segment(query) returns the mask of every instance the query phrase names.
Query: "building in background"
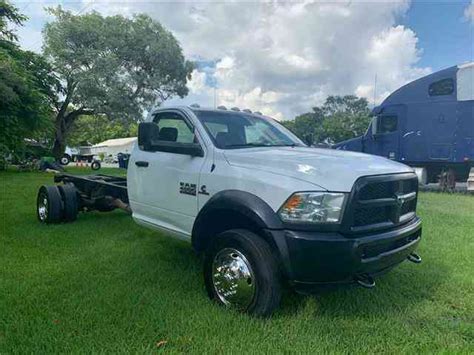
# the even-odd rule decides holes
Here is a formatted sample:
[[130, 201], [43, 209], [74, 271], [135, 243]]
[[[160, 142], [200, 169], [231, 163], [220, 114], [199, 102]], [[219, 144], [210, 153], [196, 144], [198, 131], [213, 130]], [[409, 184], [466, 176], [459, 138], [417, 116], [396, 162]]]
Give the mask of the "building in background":
[[92, 153], [96, 156], [113, 157], [115, 161], [119, 153], [125, 154], [129, 154], [132, 152], [133, 146], [138, 139], [135, 137], [130, 137], [127, 138], [110, 139], [94, 145], [91, 148]]

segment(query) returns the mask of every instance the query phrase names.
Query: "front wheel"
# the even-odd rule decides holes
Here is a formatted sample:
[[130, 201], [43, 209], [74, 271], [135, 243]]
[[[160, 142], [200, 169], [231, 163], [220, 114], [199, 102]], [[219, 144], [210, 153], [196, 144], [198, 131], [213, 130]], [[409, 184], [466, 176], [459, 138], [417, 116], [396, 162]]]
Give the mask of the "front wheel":
[[281, 288], [277, 264], [269, 244], [257, 235], [247, 230], [230, 230], [220, 234], [206, 254], [204, 265], [204, 274], [207, 292], [210, 298], [227, 307], [234, 308], [251, 315], [263, 317], [269, 316], [279, 305], [281, 297]]

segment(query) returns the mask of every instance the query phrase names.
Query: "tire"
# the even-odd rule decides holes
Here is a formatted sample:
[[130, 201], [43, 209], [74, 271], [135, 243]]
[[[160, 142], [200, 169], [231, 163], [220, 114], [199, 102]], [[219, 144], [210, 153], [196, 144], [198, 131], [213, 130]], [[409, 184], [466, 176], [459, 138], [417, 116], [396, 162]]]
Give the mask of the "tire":
[[77, 219], [78, 211], [78, 200], [77, 191], [73, 184], [66, 184], [64, 185], [59, 185], [58, 188], [62, 198], [63, 205], [63, 209], [62, 220], [66, 222], [72, 222]]
[[[247, 230], [237, 229], [224, 232], [219, 235], [206, 253], [204, 263], [204, 276], [206, 288], [210, 298], [220, 304], [229, 307], [235, 308], [241, 311], [257, 317], [268, 317], [279, 306], [281, 298], [281, 287], [277, 263], [269, 244], [257, 235]], [[240, 267], [229, 269], [226, 265], [226, 260]], [[228, 276], [235, 278], [229, 281]], [[238, 274], [233, 270], [239, 270]], [[227, 295], [230, 290], [231, 296]]]
[[92, 170], [99, 170], [101, 167], [101, 165], [99, 161], [96, 160], [92, 162], [91, 167]]
[[69, 164], [71, 160], [71, 158], [68, 154], [64, 154], [62, 158], [61, 158], [59, 162], [60, 162], [61, 165], [65, 165], [64, 166]]
[[36, 208], [38, 220], [42, 223], [50, 224], [55, 223], [59, 223], [62, 219], [63, 204], [61, 196], [59, 190], [57, 186], [53, 185], [54, 186], [41, 186], [38, 192], [37, 199], [37, 208]]

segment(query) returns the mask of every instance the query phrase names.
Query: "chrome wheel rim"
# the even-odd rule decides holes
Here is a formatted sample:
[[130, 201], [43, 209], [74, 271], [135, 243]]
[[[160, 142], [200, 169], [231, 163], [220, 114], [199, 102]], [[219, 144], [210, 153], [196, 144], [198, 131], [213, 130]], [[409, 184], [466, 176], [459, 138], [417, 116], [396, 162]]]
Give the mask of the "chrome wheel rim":
[[256, 284], [254, 273], [250, 264], [244, 255], [236, 249], [230, 248], [225, 248], [218, 252], [213, 260], [212, 271], [212, 279], [214, 288], [217, 295], [221, 302], [228, 306], [232, 306], [244, 310], [251, 304], [255, 296]]
[[61, 162], [64, 166], [65, 165], [68, 163], [68, 158], [64, 157], [62, 159], [61, 157]]
[[38, 214], [41, 221], [45, 221], [47, 219], [48, 213], [48, 201], [46, 195], [44, 195], [44, 194], [40, 196], [38, 203]]

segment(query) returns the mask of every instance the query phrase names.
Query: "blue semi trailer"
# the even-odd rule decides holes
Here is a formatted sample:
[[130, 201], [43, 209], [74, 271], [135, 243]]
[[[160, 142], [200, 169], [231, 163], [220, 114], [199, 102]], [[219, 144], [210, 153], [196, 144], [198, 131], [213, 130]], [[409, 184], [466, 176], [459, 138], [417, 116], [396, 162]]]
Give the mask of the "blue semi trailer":
[[441, 174], [445, 172], [458, 181], [466, 181], [470, 170], [474, 165], [474, 62], [451, 67], [431, 74], [409, 83], [394, 92], [372, 111], [373, 118], [365, 135], [335, 144], [332, 148], [355, 151], [378, 155], [402, 162], [416, 168], [421, 183], [436, 182]]

